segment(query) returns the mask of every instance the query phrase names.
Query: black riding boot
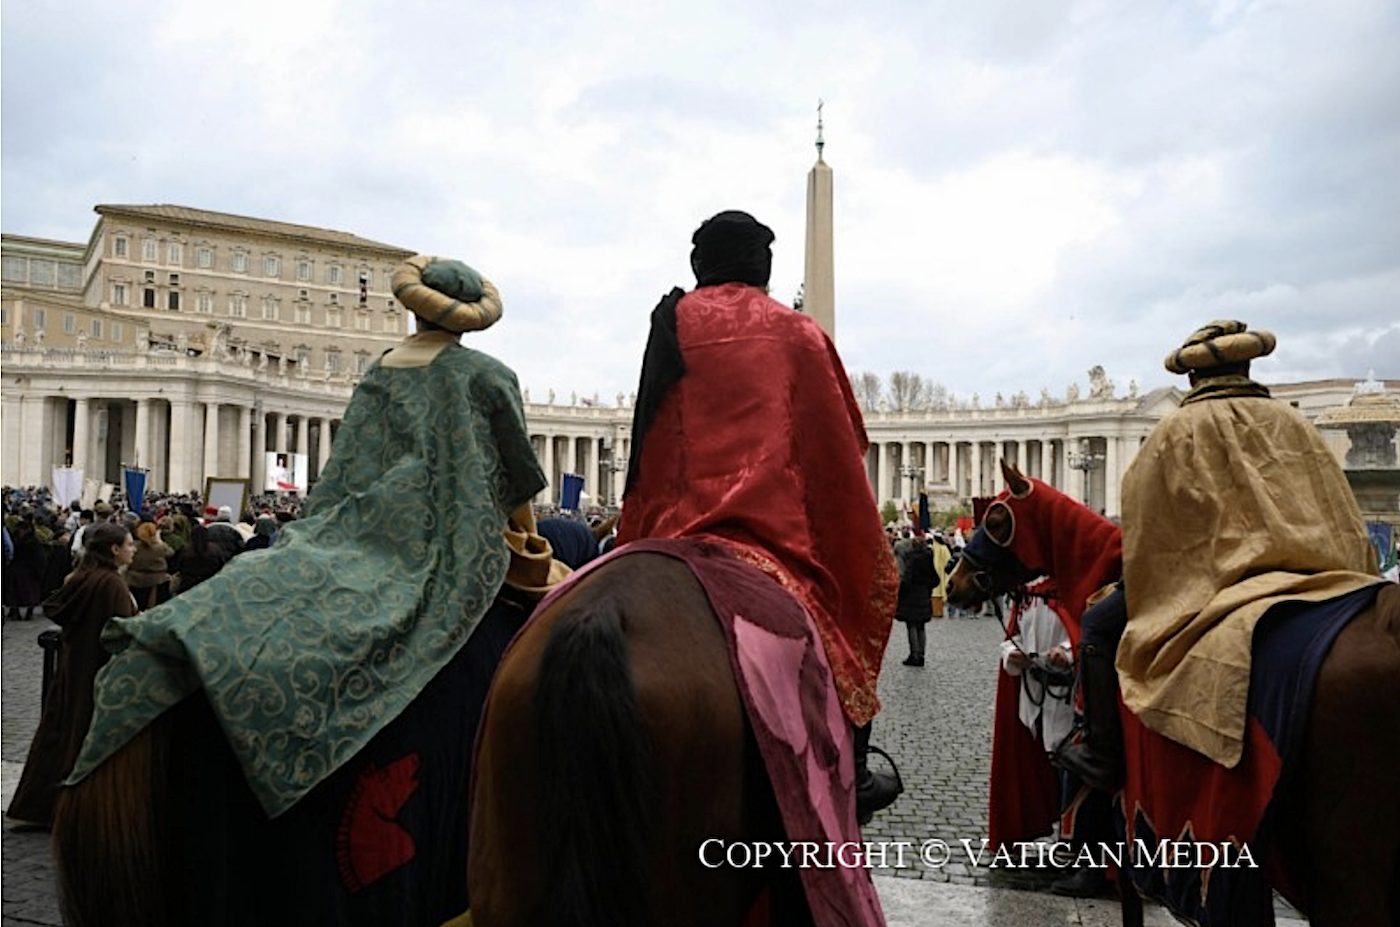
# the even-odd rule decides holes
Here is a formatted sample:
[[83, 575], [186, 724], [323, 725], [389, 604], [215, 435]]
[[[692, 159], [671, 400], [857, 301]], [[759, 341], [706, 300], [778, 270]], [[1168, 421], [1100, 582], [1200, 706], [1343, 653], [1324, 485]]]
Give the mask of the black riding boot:
[[1124, 772], [1121, 724], [1118, 709], [1118, 685], [1113, 653], [1085, 642], [1081, 648], [1079, 672], [1083, 694], [1085, 723], [1082, 737], [1072, 737], [1055, 749], [1053, 760], [1055, 765], [1070, 772], [1092, 787], [1110, 793], [1122, 787]]
[[854, 748], [857, 821], [862, 826], [870, 822], [874, 813], [891, 805], [902, 792], [903, 788], [897, 774], [870, 771], [868, 764], [869, 745], [872, 722], [854, 729]]

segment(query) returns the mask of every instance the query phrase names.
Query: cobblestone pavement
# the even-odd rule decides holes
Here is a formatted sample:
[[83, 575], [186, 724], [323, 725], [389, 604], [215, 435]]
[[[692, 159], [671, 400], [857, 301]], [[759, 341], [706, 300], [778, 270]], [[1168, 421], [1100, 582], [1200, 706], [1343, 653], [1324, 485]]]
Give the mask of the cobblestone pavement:
[[[1001, 631], [994, 619], [947, 618], [928, 626], [928, 661], [924, 668], [904, 667], [900, 662], [907, 653], [903, 625], [896, 625], [879, 686], [884, 709], [876, 721], [872, 742], [888, 751], [899, 765], [907, 789], [904, 797], [865, 828], [865, 839], [920, 842], [935, 837], [955, 846], [963, 839], [978, 841], [985, 835], [990, 732], [994, 701], [996, 653]], [[893, 927], [933, 924], [1116, 924], [1116, 903], [1062, 899], [1044, 893], [1054, 872], [993, 870], [955, 861], [940, 869], [920, 864], [914, 853], [907, 868], [878, 871], [877, 884]], [[4, 805], [8, 803], [38, 720], [41, 654], [35, 639], [50, 623], [40, 619], [28, 622], [3, 621], [0, 750]], [[6, 824], [3, 834], [3, 910], [0, 927], [61, 924], [54, 893], [47, 833], [16, 831]], [[1161, 910], [1150, 911], [1149, 924], [1173, 923]]]

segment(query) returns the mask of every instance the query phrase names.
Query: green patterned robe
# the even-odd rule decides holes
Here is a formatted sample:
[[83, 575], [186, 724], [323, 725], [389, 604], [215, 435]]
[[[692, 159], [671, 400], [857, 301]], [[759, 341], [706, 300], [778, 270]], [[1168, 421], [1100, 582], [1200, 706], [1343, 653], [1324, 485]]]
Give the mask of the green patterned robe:
[[103, 644], [117, 653], [97, 677], [94, 720], [69, 782], [77, 782], [166, 710], [202, 686], [259, 801], [275, 817], [348, 760], [403, 709], [463, 645], [504, 581], [510, 557], [502, 535], [508, 513], [546, 485], [528, 438], [516, 376], [493, 357], [453, 344], [424, 367], [371, 367], [353, 395], [324, 474], [308, 500], [304, 518], [286, 526], [272, 549], [241, 554], [210, 580], [135, 618], [110, 621]]

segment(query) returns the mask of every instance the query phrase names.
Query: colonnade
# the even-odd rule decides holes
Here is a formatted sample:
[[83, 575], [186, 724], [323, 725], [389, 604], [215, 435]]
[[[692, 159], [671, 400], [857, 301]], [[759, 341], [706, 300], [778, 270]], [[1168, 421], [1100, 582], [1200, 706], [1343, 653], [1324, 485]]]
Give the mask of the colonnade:
[[1024, 475], [1038, 478], [1102, 513], [1115, 517], [1120, 511], [1122, 476], [1145, 438], [1147, 428], [1135, 428], [1131, 434], [1078, 434], [1063, 438], [1007, 438], [970, 435], [964, 441], [954, 437], [944, 440], [873, 440], [867, 456], [867, 467], [878, 502], [889, 500], [905, 504], [915, 499], [921, 490], [959, 500], [993, 496], [1005, 489], [1000, 460], [1014, 464]]
[[52, 468], [67, 465], [82, 469], [86, 477], [118, 483], [122, 464], [149, 469], [148, 488], [166, 492], [204, 492], [207, 477], [249, 479], [251, 493], [261, 492], [265, 479], [265, 452], [306, 453], [310, 480], [318, 479], [329, 459], [338, 418], [289, 408], [268, 411], [259, 403], [159, 396], [116, 398], [100, 395], [61, 395], [29, 393], [5, 398], [3, 439], [6, 471], [18, 485], [48, 485]]

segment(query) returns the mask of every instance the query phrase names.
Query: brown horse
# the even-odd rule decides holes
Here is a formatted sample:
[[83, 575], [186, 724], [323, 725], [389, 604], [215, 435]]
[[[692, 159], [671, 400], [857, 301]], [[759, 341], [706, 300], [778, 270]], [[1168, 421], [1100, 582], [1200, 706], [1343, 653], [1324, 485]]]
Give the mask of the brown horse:
[[[1282, 822], [1277, 838], [1288, 882], [1304, 887], [1310, 923], [1326, 926], [1392, 927], [1400, 922], [1400, 793], [1394, 785], [1400, 781], [1400, 587], [1390, 584], [1381, 590], [1372, 606], [1353, 617], [1337, 637], [1321, 666], [1306, 729], [1295, 793], [1289, 796], [1299, 813]], [[1007, 486], [978, 529], [1010, 556], [974, 565], [963, 557], [948, 579], [949, 603], [968, 609], [1041, 573], [1057, 578], [1072, 620], [1077, 622], [1086, 609], [1086, 595], [1121, 577], [1121, 534], [1116, 526], [1082, 506], [1033, 506], [1026, 503], [1033, 484], [1007, 463], [1001, 463]], [[1131, 879], [1120, 879], [1124, 925], [1141, 924], [1142, 906]], [[1036, 522], [1033, 512], [1062, 512], [1060, 523]], [[1052, 487], [1036, 481], [1035, 495], [1058, 494]], [[1124, 706], [1125, 725], [1133, 720]]]
[[745, 841], [782, 839], [780, 818], [736, 685], [727, 644], [704, 590], [686, 565], [668, 556], [636, 552], [607, 561], [537, 613], [501, 662], [484, 715], [474, 772], [468, 878], [475, 927], [522, 927], [526, 925], [740, 925], [763, 896], [772, 923], [799, 924], [810, 922], [794, 872], [702, 866], [697, 852], [705, 840]]

